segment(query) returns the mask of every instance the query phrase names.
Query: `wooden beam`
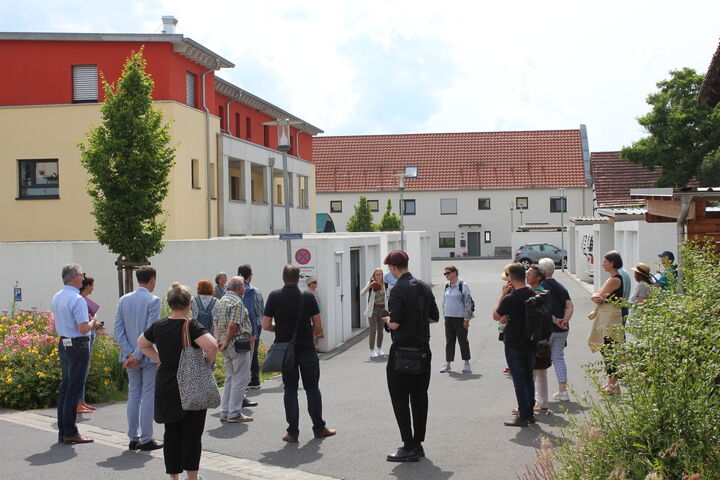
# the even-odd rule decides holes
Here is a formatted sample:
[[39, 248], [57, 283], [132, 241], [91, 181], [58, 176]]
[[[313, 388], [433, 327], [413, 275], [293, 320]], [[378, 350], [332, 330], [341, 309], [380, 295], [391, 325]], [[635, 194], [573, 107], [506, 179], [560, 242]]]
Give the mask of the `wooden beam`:
[[[664, 217], [671, 219], [676, 219], [679, 217], [682, 204], [680, 200], [664, 199], [666, 200], [650, 199], [647, 202], [647, 213], [655, 216]], [[692, 204], [688, 214], [687, 220], [691, 220], [695, 218], [696, 208]], [[690, 203], [695, 203], [694, 201]]]

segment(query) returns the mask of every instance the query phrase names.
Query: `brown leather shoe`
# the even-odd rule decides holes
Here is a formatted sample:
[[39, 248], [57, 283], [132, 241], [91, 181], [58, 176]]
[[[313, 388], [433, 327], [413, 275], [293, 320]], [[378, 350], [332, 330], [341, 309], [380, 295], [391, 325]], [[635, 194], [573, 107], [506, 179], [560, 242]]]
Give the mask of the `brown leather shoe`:
[[291, 436], [289, 433], [286, 433], [282, 438], [282, 440], [291, 443], [297, 443], [299, 438]]
[[336, 430], [332, 429], [324, 428], [321, 432], [315, 433], [315, 438], [319, 438], [317, 439], [329, 437], [334, 435], [337, 433]]
[[94, 442], [94, 440], [90, 438], [84, 437], [78, 433], [74, 436], [70, 437], [64, 437], [63, 439], [63, 443], [66, 444], [77, 444], [90, 443]]

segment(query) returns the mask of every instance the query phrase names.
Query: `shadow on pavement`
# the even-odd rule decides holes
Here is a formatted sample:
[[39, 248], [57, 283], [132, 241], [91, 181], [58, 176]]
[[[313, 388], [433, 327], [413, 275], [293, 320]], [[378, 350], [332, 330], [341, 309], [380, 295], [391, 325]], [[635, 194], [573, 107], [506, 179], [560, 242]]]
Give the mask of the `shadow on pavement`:
[[384, 363], [386, 364], [388, 360], [386, 355], [382, 357], [371, 358], [365, 359], [365, 363], [372, 364], [380, 364]]
[[482, 374], [468, 373], [449, 372], [448, 375], [451, 379], [452, 378], [457, 381], [461, 381], [476, 380], [482, 378]]
[[248, 432], [249, 427], [247, 423], [221, 423], [219, 426], [211, 430], [207, 430], [207, 434], [213, 437], [223, 439], [229, 439], [239, 437]]
[[120, 455], [110, 457], [103, 461], [96, 464], [100, 467], [109, 468], [119, 471], [141, 469], [145, 467], [145, 464], [153, 459], [153, 457], [147, 454], [143, 454], [129, 451], [123, 451]]
[[564, 402], [560, 403], [550, 404], [550, 409], [553, 413], [562, 414], [577, 414], [585, 411], [589, 408], [584, 405], [573, 401], [568, 402]]
[[54, 443], [46, 452], [38, 453], [25, 458], [26, 461], [32, 466], [39, 466], [48, 465], [66, 462], [77, 456], [73, 446], [56, 443]]
[[414, 480], [419, 479], [438, 480], [447, 479], [453, 476], [454, 472], [449, 471], [445, 471], [435, 465], [428, 457], [422, 458], [417, 462], [400, 463], [396, 465], [390, 473], [392, 475], [401, 480]]
[[563, 439], [562, 438], [549, 431], [543, 429], [539, 422], [529, 427], [523, 428], [519, 428], [515, 438], [510, 439], [510, 442], [515, 443], [519, 445], [531, 447], [538, 449], [540, 448], [540, 441], [541, 437], [546, 437], [552, 441], [556, 442]]
[[277, 451], [263, 452], [262, 457], [258, 460], [262, 463], [288, 468], [295, 468], [301, 465], [311, 463], [320, 459], [323, 455], [319, 452], [321, 441], [314, 439], [301, 446], [297, 443], [287, 443], [284, 447]]

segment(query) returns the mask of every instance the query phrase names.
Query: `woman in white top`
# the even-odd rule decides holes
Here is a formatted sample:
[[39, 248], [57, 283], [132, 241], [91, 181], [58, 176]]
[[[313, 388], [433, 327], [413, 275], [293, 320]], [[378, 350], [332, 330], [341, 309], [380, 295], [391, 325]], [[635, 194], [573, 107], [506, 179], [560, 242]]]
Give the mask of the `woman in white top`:
[[383, 310], [387, 310], [387, 285], [384, 280], [382, 268], [376, 268], [373, 273], [368, 283], [361, 291], [361, 295], [368, 293], [365, 315], [368, 319], [369, 331], [369, 338], [370, 358], [374, 358], [386, 355], [382, 348], [384, 326], [381, 313]]
[[448, 282], [445, 287], [443, 299], [443, 311], [445, 319], [446, 351], [446, 364], [441, 368], [440, 373], [447, 373], [452, 371], [451, 364], [454, 360], [456, 339], [460, 347], [460, 352], [464, 365], [462, 369], [462, 373], [471, 373], [471, 358], [468, 337], [469, 324], [472, 317], [472, 299], [470, 289], [466, 283], [459, 280], [459, 272], [456, 266], [449, 266], [444, 269], [444, 274]]

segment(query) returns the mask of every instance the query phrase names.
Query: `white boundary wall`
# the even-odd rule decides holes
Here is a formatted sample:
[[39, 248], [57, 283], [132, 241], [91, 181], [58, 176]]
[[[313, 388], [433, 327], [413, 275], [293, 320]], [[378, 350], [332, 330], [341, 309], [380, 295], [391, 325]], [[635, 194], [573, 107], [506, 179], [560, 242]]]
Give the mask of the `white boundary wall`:
[[[118, 297], [117, 270], [114, 264], [117, 257], [97, 242], [73, 242], [22, 242], [0, 243], [0, 260], [4, 268], [0, 271], [0, 309], [9, 309], [12, 302], [12, 289], [17, 281], [22, 290], [23, 300], [16, 308], [49, 310], [53, 294], [62, 287], [61, 270], [64, 264], [78, 263], [87, 274], [95, 278], [95, 292], [91, 297], [101, 306], [97, 317], [105, 321], [106, 329], [112, 330]], [[281, 273], [286, 261], [286, 244], [276, 236], [230, 237], [196, 240], [170, 240], [162, 253], [149, 259], [158, 272], [158, 280], [155, 294], [162, 298], [173, 281], [184, 283], [195, 293], [197, 281], [207, 279], [214, 283], [215, 273], [225, 271], [229, 277], [235, 275], [240, 264], [249, 263], [253, 269], [253, 285], [259, 288], [267, 299], [268, 292], [282, 287]], [[400, 245], [399, 233], [377, 233], [305, 234], [303, 239], [292, 242], [293, 251], [305, 246], [314, 252], [315, 272], [319, 285], [321, 308], [326, 338], [320, 342], [320, 350], [331, 350], [362, 330], [352, 328], [350, 260], [352, 250], [359, 250], [359, 283], [362, 287], [376, 266], [380, 266], [386, 254]], [[428, 234], [424, 232], [405, 232], [406, 250], [410, 258], [410, 270], [417, 277], [429, 283], [431, 279], [430, 247]], [[367, 327], [367, 319], [360, 315], [360, 328]], [[359, 308], [363, 310], [362, 298]]]

